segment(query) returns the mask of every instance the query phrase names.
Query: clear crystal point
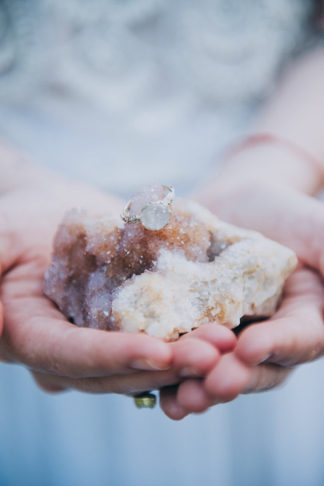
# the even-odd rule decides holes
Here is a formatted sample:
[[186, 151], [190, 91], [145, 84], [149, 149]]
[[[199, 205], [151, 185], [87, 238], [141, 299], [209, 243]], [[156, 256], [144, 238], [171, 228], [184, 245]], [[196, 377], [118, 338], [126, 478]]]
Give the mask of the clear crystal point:
[[170, 217], [170, 212], [169, 207], [164, 205], [160, 203], [151, 203], [142, 209], [141, 216], [141, 220], [142, 224], [146, 229], [150, 230], [155, 231], [159, 230], [163, 228], [169, 223]]

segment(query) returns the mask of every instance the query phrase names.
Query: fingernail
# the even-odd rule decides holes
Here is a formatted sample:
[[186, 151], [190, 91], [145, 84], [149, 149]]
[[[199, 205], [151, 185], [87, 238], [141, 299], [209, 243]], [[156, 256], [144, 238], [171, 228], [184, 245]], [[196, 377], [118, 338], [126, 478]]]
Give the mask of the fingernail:
[[153, 361], [149, 360], [141, 359], [137, 359], [139, 360], [135, 360], [131, 365], [131, 368], [138, 370], [144, 370], [148, 371], [157, 370], [161, 371], [162, 370], [166, 370], [170, 368], [170, 366], [168, 365], [162, 365]]
[[196, 370], [195, 368], [191, 367], [183, 367], [179, 372], [179, 376], [183, 378], [185, 378], [201, 376], [201, 373]]

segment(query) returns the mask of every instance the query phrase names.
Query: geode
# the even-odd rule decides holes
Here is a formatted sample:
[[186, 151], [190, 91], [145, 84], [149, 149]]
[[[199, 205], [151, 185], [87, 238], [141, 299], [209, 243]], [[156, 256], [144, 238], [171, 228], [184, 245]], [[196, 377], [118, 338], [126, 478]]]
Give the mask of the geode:
[[151, 232], [139, 223], [127, 223], [108, 215], [89, 215], [85, 211], [73, 210], [68, 213], [59, 227], [54, 242], [53, 260], [45, 276], [44, 290], [46, 295], [54, 301], [67, 318], [78, 325], [101, 329], [141, 332], [167, 340], [174, 340], [181, 334], [208, 322], [215, 322], [231, 328], [238, 326], [243, 318], [270, 317], [277, 309], [285, 282], [296, 266], [297, 258], [291, 250], [255, 232], [241, 229], [221, 221], [206, 209], [191, 201], [177, 199], [174, 203], [169, 224], [161, 230]]

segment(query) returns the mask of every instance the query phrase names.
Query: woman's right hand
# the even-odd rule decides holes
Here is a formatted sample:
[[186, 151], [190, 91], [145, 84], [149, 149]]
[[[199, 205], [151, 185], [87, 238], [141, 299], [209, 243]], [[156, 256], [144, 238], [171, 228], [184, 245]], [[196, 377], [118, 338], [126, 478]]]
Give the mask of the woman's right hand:
[[3, 332], [0, 342], [0, 359], [24, 365], [31, 370], [38, 384], [47, 391], [57, 391], [69, 388], [96, 393], [114, 393], [133, 394], [178, 383], [190, 372], [202, 377], [216, 364], [222, 350], [232, 349], [235, 344], [235, 337], [230, 331], [217, 326], [207, 331], [208, 340], [201, 330], [191, 335], [192, 339], [169, 344], [147, 335], [103, 331], [78, 327], [70, 323], [50, 300], [43, 294], [42, 287], [44, 273], [50, 262], [53, 235], [66, 209], [77, 206], [120, 213], [123, 202], [87, 187], [62, 183], [45, 178], [41, 184], [25, 187], [20, 185], [11, 189], [0, 197], [0, 235], [1, 293], [0, 321]]

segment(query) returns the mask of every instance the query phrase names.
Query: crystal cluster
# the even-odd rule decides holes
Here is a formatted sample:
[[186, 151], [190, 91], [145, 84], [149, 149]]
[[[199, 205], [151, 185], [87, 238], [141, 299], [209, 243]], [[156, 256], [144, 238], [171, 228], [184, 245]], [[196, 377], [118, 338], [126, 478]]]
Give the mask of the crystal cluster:
[[296, 256], [292, 251], [254, 232], [243, 230], [222, 222], [208, 211], [193, 202], [177, 199], [173, 205], [169, 223], [162, 230], [150, 231], [140, 223], [125, 223], [110, 216], [92, 216], [83, 211], [71, 210], [58, 229], [54, 243], [54, 251], [52, 263], [45, 276], [44, 291], [70, 320], [77, 325], [109, 330], [120, 330], [132, 332], [143, 332], [168, 340], [176, 339], [179, 335], [207, 322], [217, 322], [232, 328], [238, 325], [243, 317], [264, 317], [272, 315], [276, 310], [285, 281], [296, 266]]

